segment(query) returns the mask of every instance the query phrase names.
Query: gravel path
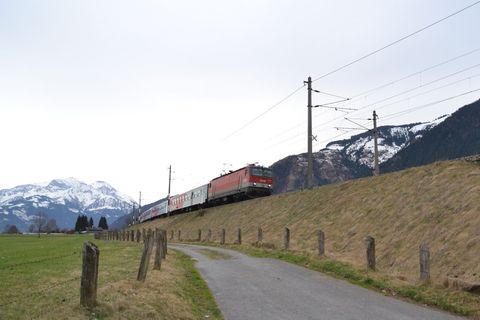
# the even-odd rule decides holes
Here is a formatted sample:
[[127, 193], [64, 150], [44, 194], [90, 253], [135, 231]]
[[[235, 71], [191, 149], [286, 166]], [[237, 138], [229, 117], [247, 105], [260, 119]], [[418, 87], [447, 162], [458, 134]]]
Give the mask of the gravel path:
[[321, 273], [313, 271], [278, 260], [265, 258], [253, 258], [232, 250], [203, 246], [174, 244], [168, 246], [185, 253], [198, 261], [196, 266], [210, 288], [216, 300], [226, 319], [231, 320], [259, 319], [264, 320], [322, 319], [329, 320], [342, 319], [362, 320], [417, 319], [464, 319], [455, 316], [385, 296], [369, 290], [326, 276]]

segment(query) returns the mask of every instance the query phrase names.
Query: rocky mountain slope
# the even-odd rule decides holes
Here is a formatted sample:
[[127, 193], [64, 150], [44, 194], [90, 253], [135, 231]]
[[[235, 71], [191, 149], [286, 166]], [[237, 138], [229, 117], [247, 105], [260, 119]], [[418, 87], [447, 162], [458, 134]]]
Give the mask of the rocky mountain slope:
[[55, 219], [59, 228], [73, 229], [78, 215], [83, 214], [93, 218], [96, 226], [101, 216], [105, 216], [109, 223], [131, 211], [133, 200], [127, 196], [120, 193], [106, 182], [98, 181], [91, 184], [87, 184], [72, 178], [66, 179], [57, 179], [45, 184], [31, 184], [18, 186], [11, 189], [0, 190], [0, 231], [8, 224], [14, 224], [23, 231], [27, 230], [34, 216], [41, 212], [46, 214], [50, 218]]
[[[371, 175], [373, 167], [374, 141], [370, 131], [352, 136], [348, 139], [331, 142], [323, 149], [313, 154], [314, 158], [314, 185], [323, 185]], [[446, 119], [446, 115], [431, 122], [421, 123], [415, 123], [397, 126], [382, 126], [378, 128], [378, 146], [380, 163], [386, 162], [401, 150], [420, 139], [430, 130]], [[307, 154], [300, 154], [287, 157], [271, 165], [276, 179], [273, 193], [279, 193], [302, 189], [306, 187], [307, 164]]]
[[443, 160], [453, 159], [463, 157], [480, 153], [480, 100], [471, 104], [464, 106], [441, 123], [425, 133], [423, 137], [411, 142], [408, 147], [400, 150], [392, 157], [380, 167], [382, 172], [390, 172]]

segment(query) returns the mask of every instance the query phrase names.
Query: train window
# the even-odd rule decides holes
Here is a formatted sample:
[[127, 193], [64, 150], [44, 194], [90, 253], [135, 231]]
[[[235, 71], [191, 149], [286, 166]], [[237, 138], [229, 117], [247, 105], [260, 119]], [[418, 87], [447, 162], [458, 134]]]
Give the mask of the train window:
[[252, 175], [255, 176], [272, 177], [273, 175], [272, 170], [268, 168], [263, 168], [255, 167], [257, 168], [252, 168]]

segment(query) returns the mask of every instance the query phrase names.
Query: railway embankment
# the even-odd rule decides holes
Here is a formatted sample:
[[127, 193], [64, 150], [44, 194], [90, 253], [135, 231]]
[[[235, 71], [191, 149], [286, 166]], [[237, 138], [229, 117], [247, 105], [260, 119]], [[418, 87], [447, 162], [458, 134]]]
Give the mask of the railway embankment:
[[212, 233], [211, 241], [219, 242], [221, 229], [226, 229], [226, 243], [233, 243], [237, 236], [237, 229], [242, 228], [242, 244], [248, 245], [256, 242], [258, 226], [263, 229], [263, 243], [282, 249], [285, 226], [290, 229], [290, 250], [299, 252], [315, 254], [317, 250], [317, 229], [325, 232], [325, 252], [327, 257], [365, 269], [365, 237], [369, 235], [376, 239], [376, 271], [398, 280], [413, 283], [418, 282], [419, 266], [419, 246], [426, 243], [430, 249], [430, 267], [431, 281], [440, 284], [449, 279], [457, 279], [470, 283], [480, 283], [480, 162], [459, 160], [441, 162], [393, 173], [289, 193], [181, 214], [148, 222], [140, 226], [147, 228], [161, 227], [175, 233], [175, 240], [180, 229], [182, 239], [198, 239], [198, 230], [202, 230], [202, 239], [206, 238], [209, 228]]

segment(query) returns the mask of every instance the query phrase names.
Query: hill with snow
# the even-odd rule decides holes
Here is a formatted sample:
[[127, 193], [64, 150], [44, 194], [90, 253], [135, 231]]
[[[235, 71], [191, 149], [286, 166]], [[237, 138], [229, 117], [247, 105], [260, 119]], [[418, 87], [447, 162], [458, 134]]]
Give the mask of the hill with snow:
[[106, 182], [98, 181], [88, 184], [73, 178], [67, 179], [55, 179], [48, 183], [23, 185], [8, 189], [0, 190], [0, 231], [8, 224], [15, 224], [21, 231], [26, 231], [34, 216], [41, 212], [45, 213], [50, 218], [55, 219], [59, 227], [69, 229], [73, 228], [78, 215], [82, 214], [93, 218], [96, 226], [101, 216], [105, 216], [109, 223], [128, 213], [132, 210], [133, 199], [119, 192]]
[[[363, 133], [351, 136], [350, 138], [331, 142], [323, 149], [313, 154], [314, 160], [313, 170], [314, 174], [314, 185], [323, 185], [372, 175], [374, 154], [374, 143], [372, 133], [368, 131]], [[394, 126], [381, 126], [377, 128], [378, 136], [379, 164], [385, 163], [399, 152], [409, 146], [416, 141], [421, 140], [425, 134], [449, 117], [445, 115], [430, 122], [416, 123]], [[274, 193], [281, 193], [306, 188], [307, 164], [307, 153], [292, 155], [278, 161], [271, 166], [275, 175]]]

